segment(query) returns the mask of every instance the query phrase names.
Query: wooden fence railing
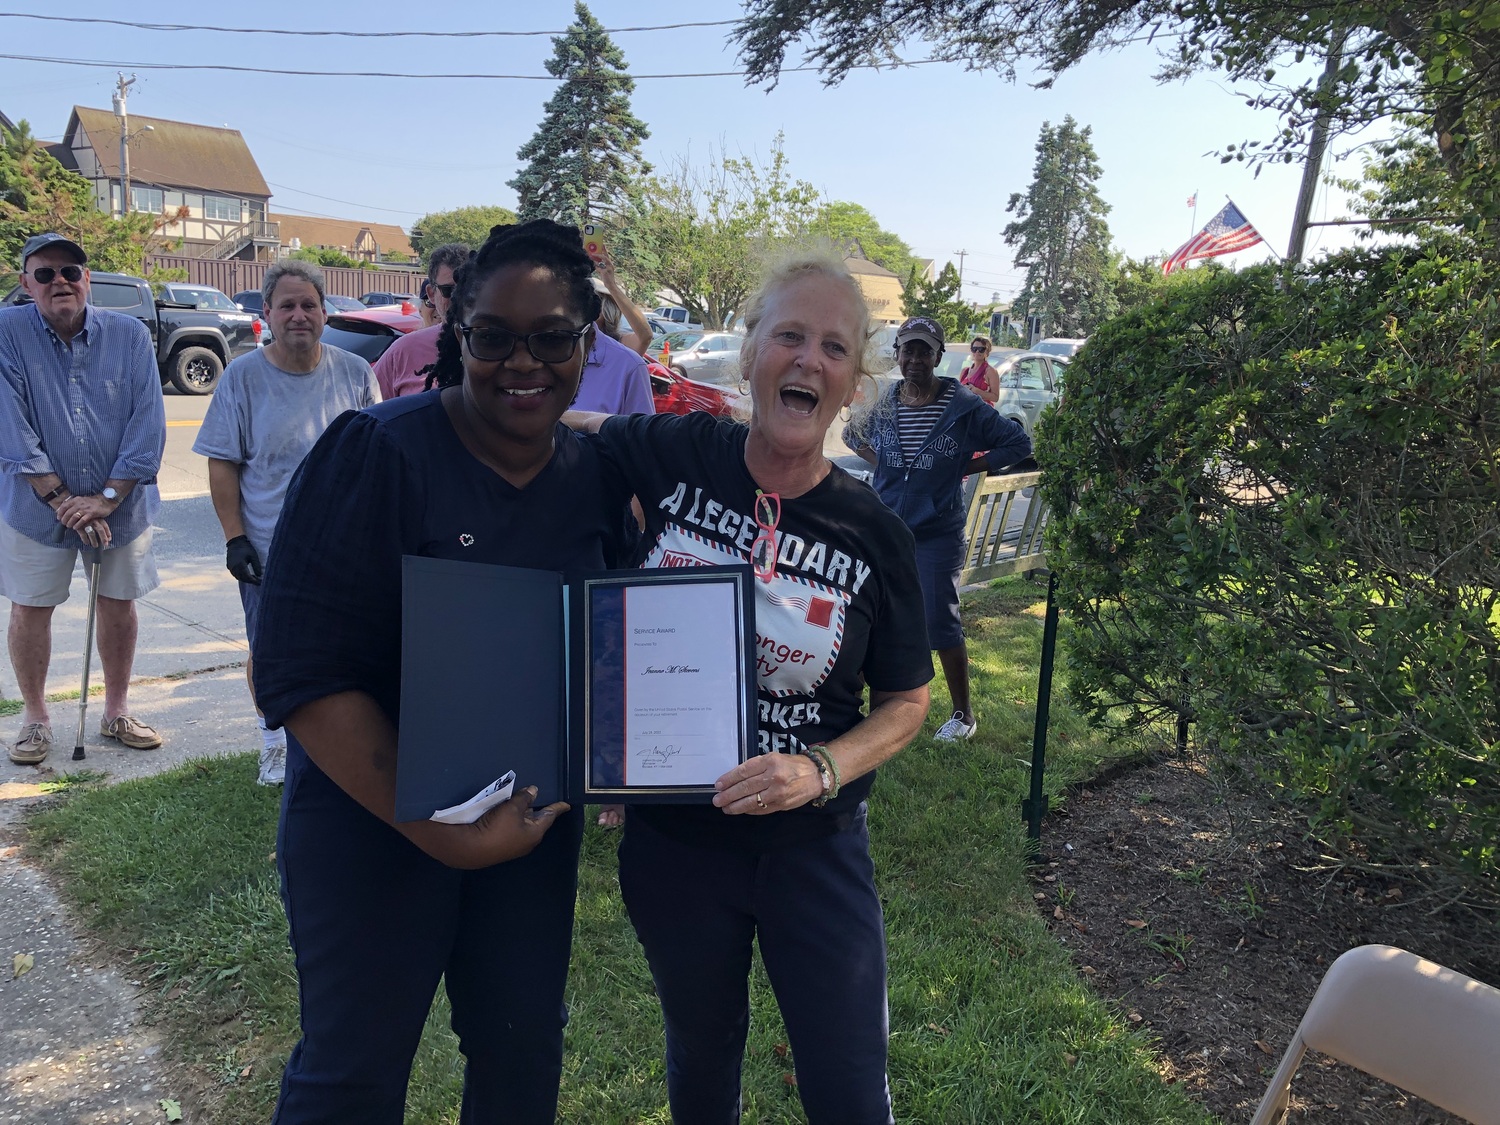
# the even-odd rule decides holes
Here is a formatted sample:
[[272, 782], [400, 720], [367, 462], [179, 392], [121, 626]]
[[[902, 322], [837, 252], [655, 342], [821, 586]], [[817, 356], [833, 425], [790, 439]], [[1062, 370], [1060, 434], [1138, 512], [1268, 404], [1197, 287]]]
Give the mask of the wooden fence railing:
[[973, 490], [969, 504], [965, 535], [966, 550], [961, 575], [961, 584], [978, 583], [1013, 574], [1046, 569], [1043, 535], [1047, 521], [1047, 508], [1035, 491], [1041, 477], [1040, 472], [1025, 472], [1000, 476], [984, 476]]
[[[154, 254], [147, 257], [147, 280], [152, 269], [185, 270], [187, 284], [212, 286], [231, 296], [242, 290], [259, 289], [265, 273], [272, 263], [184, 256]], [[415, 294], [424, 275], [421, 271], [390, 269], [365, 270], [339, 267], [321, 267], [329, 294], [358, 298], [371, 291], [386, 291]]]

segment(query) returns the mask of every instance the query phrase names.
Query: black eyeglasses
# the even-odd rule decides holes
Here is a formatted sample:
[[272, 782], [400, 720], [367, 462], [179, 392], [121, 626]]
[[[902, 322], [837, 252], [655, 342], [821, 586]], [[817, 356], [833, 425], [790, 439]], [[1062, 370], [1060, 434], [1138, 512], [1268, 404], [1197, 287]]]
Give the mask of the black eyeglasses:
[[440, 284], [436, 283], [429, 283], [430, 288], [434, 288], [447, 300], [451, 300], [456, 286], [455, 283]]
[[987, 350], [986, 346], [982, 344], [971, 345], [971, 352], [983, 352]]
[[60, 274], [65, 281], [72, 283], [79, 282], [83, 276], [83, 267], [76, 265], [66, 265], [59, 270], [52, 267], [39, 267], [28, 272], [38, 284], [49, 284]]
[[508, 359], [512, 354], [518, 342], [524, 340], [528, 351], [538, 362], [552, 364], [565, 362], [574, 355], [578, 342], [592, 325], [586, 325], [576, 331], [548, 330], [522, 335], [497, 327], [460, 325], [459, 329], [472, 356], [480, 361], [499, 362]]

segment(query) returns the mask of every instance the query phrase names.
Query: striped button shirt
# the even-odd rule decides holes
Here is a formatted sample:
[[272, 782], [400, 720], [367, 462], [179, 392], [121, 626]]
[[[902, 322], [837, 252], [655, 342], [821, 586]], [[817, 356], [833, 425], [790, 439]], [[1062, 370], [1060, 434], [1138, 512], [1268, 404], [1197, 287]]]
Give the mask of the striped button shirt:
[[160, 503], [155, 481], [165, 445], [165, 418], [159, 373], [149, 332], [135, 317], [87, 306], [83, 328], [70, 342], [61, 341], [33, 304], [0, 309], [0, 497], [0, 519], [40, 544], [80, 547], [77, 533], [64, 530], [47, 504], [42, 503], [26, 477], [55, 472], [74, 495], [98, 495], [109, 479], [152, 481], [136, 485], [107, 519], [115, 545], [131, 542], [149, 527]]

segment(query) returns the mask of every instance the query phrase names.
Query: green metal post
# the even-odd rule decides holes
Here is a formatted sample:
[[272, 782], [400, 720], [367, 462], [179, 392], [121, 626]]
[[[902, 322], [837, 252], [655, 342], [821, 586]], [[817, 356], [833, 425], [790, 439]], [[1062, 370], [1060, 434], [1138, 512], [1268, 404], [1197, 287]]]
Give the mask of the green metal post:
[[1056, 572], [1049, 572], [1048, 590], [1041, 653], [1034, 731], [1029, 795], [1022, 803], [1023, 816], [1027, 820], [1027, 837], [1035, 842], [1040, 840], [1042, 821], [1048, 810], [1048, 801], [1043, 789], [1044, 770], [1057, 630], [1059, 615], [1056, 600]]

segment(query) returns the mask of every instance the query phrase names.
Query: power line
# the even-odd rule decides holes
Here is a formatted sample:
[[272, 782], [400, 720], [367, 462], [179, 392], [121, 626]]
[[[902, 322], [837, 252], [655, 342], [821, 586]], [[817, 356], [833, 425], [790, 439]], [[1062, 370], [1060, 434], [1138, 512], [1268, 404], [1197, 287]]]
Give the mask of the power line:
[[242, 134], [258, 143], [271, 143], [325, 156], [334, 156], [357, 162], [364, 166], [373, 165], [428, 172], [498, 172], [512, 170], [515, 164], [467, 165], [433, 163], [409, 160], [405, 161], [389, 159], [355, 151], [324, 145], [301, 144], [252, 129], [241, 129]]
[[[138, 22], [104, 18], [44, 15], [18, 12], [0, 12], [0, 18], [12, 18], [73, 24], [98, 24], [152, 31], [174, 32], [197, 31], [232, 34], [249, 34], [306, 37], [393, 38], [421, 37], [426, 38], [527, 37], [565, 36], [567, 31], [524, 31], [508, 30], [443, 32], [439, 31], [396, 31], [384, 32], [337, 30], [298, 30]], [[736, 24], [738, 20], [719, 20], [605, 29], [606, 34], [615, 34], [726, 26]]]
[[405, 215], [420, 216], [426, 213], [362, 204], [333, 197], [329, 197], [268, 181], [269, 186], [278, 188], [298, 194], [368, 210], [376, 210]]
[[[441, 73], [330, 71], [239, 66], [223, 64], [163, 63], [78, 59], [58, 57], [0, 54], [0, 59], [48, 64], [122, 70], [206, 71], [310, 77], [340, 77], [457, 80], [518, 80], [560, 82], [566, 79], [548, 74]], [[745, 77], [745, 71], [732, 71], [651, 74], [619, 73], [634, 80]], [[944, 62], [948, 60], [930, 58], [896, 63], [861, 63], [851, 69], [895, 69]], [[782, 74], [820, 70], [816, 65], [783, 68]]]

